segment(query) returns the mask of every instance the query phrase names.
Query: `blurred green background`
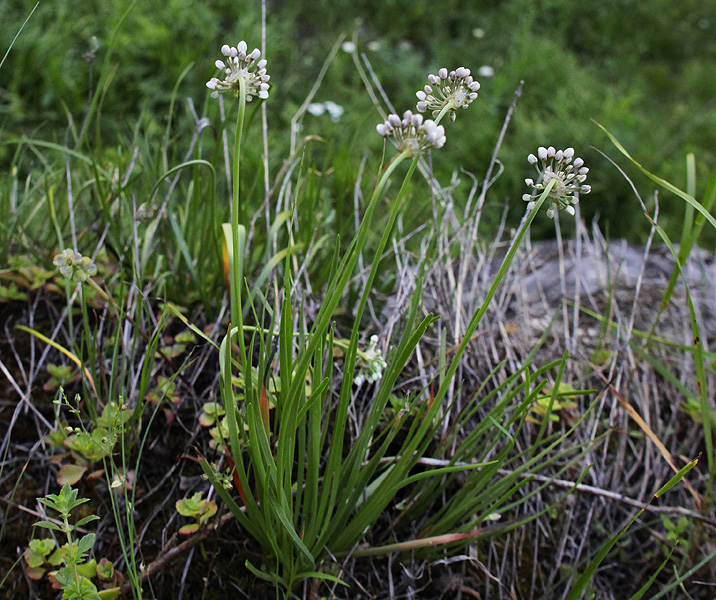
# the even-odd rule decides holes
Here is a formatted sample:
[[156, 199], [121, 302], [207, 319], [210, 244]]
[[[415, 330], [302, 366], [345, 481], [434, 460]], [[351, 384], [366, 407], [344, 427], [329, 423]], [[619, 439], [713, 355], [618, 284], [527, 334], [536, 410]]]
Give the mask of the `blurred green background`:
[[[591, 168], [592, 195], [582, 198], [582, 216], [589, 221], [596, 215], [609, 236], [643, 240], [649, 227], [627, 182], [593, 147], [626, 164], [592, 120], [605, 125], [644, 167], [683, 188], [686, 153], [695, 152], [700, 194], [716, 157], [716, 3], [693, 0], [603, 0], [599, 2], [552, 1], [376, 0], [364, 1], [306, 0], [299, 2], [274, 0], [267, 4], [267, 53], [272, 86], [268, 106], [272, 177], [286, 158], [290, 118], [304, 100], [338, 35], [356, 36], [359, 52], [364, 52], [398, 112], [415, 107], [415, 93], [439, 67], [468, 66], [482, 85], [478, 101], [459, 115], [455, 130], [448, 127], [448, 145], [433, 157], [434, 170], [445, 185], [454, 170], [465, 169], [482, 180], [507, 109], [521, 79], [524, 90], [498, 158], [506, 169], [488, 196], [487, 224], [496, 225], [508, 200], [512, 223], [523, 213], [523, 178], [532, 174], [525, 158], [540, 145], [573, 146]], [[184, 156], [194, 124], [185, 98], [192, 98], [199, 114], [206, 109], [206, 80], [214, 74], [220, 45], [246, 39], [250, 47], [261, 44], [261, 6], [259, 1], [191, 0], [137, 1], [119, 26], [131, 3], [127, 0], [43, 1], [18, 38], [0, 72], [0, 132], [6, 142], [20, 135], [66, 143], [70, 124], [78, 130], [112, 38], [117, 35], [109, 65], [112, 75], [102, 93], [101, 116], [88, 140], [100, 140], [104, 152], [130, 145], [140, 129], [147, 140], [164, 135], [173, 88], [178, 84], [178, 101], [173, 119], [172, 142], [177, 157]], [[310, 156], [318, 168], [334, 169], [332, 196], [352, 210], [353, 186], [361, 157], [372, 149], [376, 166], [382, 142], [373, 130], [380, 119], [357, 74], [351, 55], [342, 51], [337, 55], [315, 100], [331, 100], [345, 108], [339, 121], [306, 115], [301, 134], [319, 134], [327, 143]], [[0, 48], [5, 52], [33, 5], [19, 0], [0, 2]], [[664, 193], [660, 198], [662, 223], [677, 238], [684, 203]], [[258, 129], [254, 125], [245, 152], [258, 162], [262, 151]], [[649, 206], [653, 206], [653, 185], [628, 168]], [[6, 173], [16, 150], [11, 142], [0, 144], [0, 163]], [[536, 235], [551, 236], [552, 224], [543, 222]], [[704, 242], [713, 246], [712, 231]]]

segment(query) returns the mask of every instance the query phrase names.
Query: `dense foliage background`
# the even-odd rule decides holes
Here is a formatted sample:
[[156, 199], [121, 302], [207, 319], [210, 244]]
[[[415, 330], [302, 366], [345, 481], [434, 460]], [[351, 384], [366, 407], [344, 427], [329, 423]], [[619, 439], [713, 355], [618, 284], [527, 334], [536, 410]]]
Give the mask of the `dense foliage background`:
[[[581, 207], [588, 221], [595, 213], [611, 236], [642, 240], [647, 227], [627, 182], [592, 147], [614, 154], [592, 119], [607, 127], [645, 167], [680, 186], [685, 180], [685, 154], [694, 151], [701, 188], [715, 157], [713, 133], [716, 129], [716, 35], [716, 6], [695, 0], [674, 3], [668, 0], [611, 0], [584, 4], [564, 0], [525, 2], [519, 0], [470, 2], [418, 0], [268, 2], [266, 55], [273, 82], [268, 108], [274, 174], [285, 154], [288, 122], [308, 92], [339, 33], [355, 38], [360, 53], [364, 51], [397, 111], [414, 106], [414, 93], [425, 83], [426, 75], [442, 67], [470, 67], [482, 84], [479, 102], [463, 116], [461, 126], [472, 134], [452, 137], [434, 165], [445, 180], [456, 164], [482, 178], [506, 110], [520, 81], [524, 80], [523, 93], [499, 156], [506, 169], [490, 197], [495, 209], [485, 216], [494, 224], [500, 219], [505, 197], [512, 201], [512, 217], [519, 218], [522, 178], [530, 173], [524, 157], [538, 145], [575, 146], [592, 167], [593, 194]], [[0, 126], [5, 142], [0, 148], [3, 169], [11, 163], [16, 135], [64, 142], [79, 127], [106, 58], [112, 74], [102, 91], [102, 118], [93, 121], [87, 143], [111, 156], [118, 145], [142, 135], [150, 140], [164, 131], [175, 85], [178, 99], [172, 124], [172, 150], [181, 157], [194, 127], [184, 99], [191, 98], [201, 114], [207, 93], [204, 87], [221, 44], [242, 39], [260, 46], [260, 2], [170, 1], [162, 4], [109, 0], [78, 5], [61, 1], [40, 3], [0, 70]], [[363, 88], [349, 53], [338, 53], [315, 100], [333, 100], [346, 110], [338, 123], [307, 115], [303, 131], [322, 135], [335, 172], [334, 199], [349, 202], [359, 161], [367, 146], [380, 147], [372, 128], [380, 119]], [[0, 5], [0, 46], [7, 49], [29, 10], [27, 3], [7, 0]], [[661, 218], [679, 223], [683, 209], [679, 202], [663, 197]], [[636, 175], [644, 199], [650, 199], [652, 187]], [[480, 67], [492, 68], [494, 76], [478, 75]], [[114, 35], [114, 53], [106, 57]], [[255, 145], [255, 161], [262, 147]]]

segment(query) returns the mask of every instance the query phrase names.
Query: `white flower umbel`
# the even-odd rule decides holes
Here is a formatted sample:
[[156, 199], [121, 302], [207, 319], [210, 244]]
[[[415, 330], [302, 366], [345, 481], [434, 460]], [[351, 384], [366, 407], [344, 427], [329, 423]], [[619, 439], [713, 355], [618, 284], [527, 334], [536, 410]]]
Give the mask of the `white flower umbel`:
[[436, 75], [430, 74], [428, 78], [429, 84], [416, 93], [418, 99], [417, 110], [422, 114], [429, 109], [438, 124], [447, 111], [452, 121], [456, 120], [456, 111], [460, 108], [466, 109], [477, 97], [480, 84], [472, 78], [469, 68], [460, 67], [450, 72], [445, 68], [441, 68]]
[[534, 208], [536, 200], [552, 181], [555, 180], [547, 194], [552, 203], [546, 214], [551, 218], [554, 214], [554, 206], [559, 210], [564, 210], [571, 215], [575, 214], [574, 206], [579, 202], [579, 194], [588, 194], [591, 190], [591, 186], [585, 184], [588, 170], [581, 158], [574, 158], [575, 149], [557, 150], [551, 146], [538, 148], [537, 156], [530, 154], [527, 160], [537, 169], [538, 177], [536, 181], [530, 178], [525, 179], [525, 183], [537, 191], [532, 194], [524, 194], [522, 198], [528, 203], [528, 210]]
[[408, 151], [408, 156], [416, 157], [428, 148], [439, 148], [443, 146], [446, 140], [444, 128], [431, 120], [424, 120], [422, 115], [413, 113], [408, 109], [404, 114], [402, 119], [396, 114], [390, 114], [385, 122], [377, 125], [376, 130], [381, 136], [392, 139], [400, 152]]
[[377, 348], [378, 338], [377, 334], [370, 337], [369, 347], [364, 351], [358, 351], [357, 360], [358, 373], [354, 379], [355, 385], [359, 386], [366, 382], [373, 383], [379, 380], [382, 376], [383, 370], [386, 368], [387, 364], [383, 357], [381, 351]]
[[270, 77], [266, 71], [266, 59], [260, 59], [261, 53], [257, 48], [247, 54], [247, 45], [245, 41], [241, 41], [235, 48], [227, 45], [222, 46], [221, 51], [226, 60], [217, 60], [214, 65], [224, 73], [224, 79], [212, 78], [206, 83], [207, 88], [213, 90], [211, 96], [215, 98], [224, 93], [231, 93], [238, 97], [240, 92], [240, 80], [244, 80], [246, 84], [246, 101], [250, 102], [255, 97], [262, 99], [268, 99], [269, 82]]

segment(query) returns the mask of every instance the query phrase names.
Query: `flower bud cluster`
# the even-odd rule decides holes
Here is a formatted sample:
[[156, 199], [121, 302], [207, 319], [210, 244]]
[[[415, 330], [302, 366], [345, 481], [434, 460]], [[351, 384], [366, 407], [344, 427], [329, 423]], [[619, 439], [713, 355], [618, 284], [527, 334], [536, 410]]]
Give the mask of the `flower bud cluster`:
[[456, 110], [460, 108], [467, 108], [477, 97], [480, 84], [472, 78], [469, 68], [460, 67], [450, 72], [445, 68], [441, 68], [436, 75], [430, 74], [428, 78], [429, 84], [416, 93], [418, 100], [417, 109], [421, 114], [431, 109], [433, 117], [437, 117], [447, 106], [452, 121], [456, 120]]
[[525, 194], [521, 197], [528, 203], [528, 211], [533, 208], [536, 200], [551, 181], [555, 181], [548, 195], [552, 202], [552, 206], [547, 210], [547, 215], [552, 218], [555, 205], [558, 210], [565, 210], [571, 215], [575, 214], [574, 206], [579, 202], [578, 194], [588, 194], [591, 190], [591, 186], [584, 184], [589, 170], [582, 159], [574, 156], [575, 152], [573, 148], [558, 150], [551, 146], [538, 148], [537, 156], [529, 153], [528, 162], [536, 168], [538, 175], [536, 182], [531, 178], [525, 179], [525, 183], [537, 191], [532, 194]]
[[429, 148], [439, 148], [443, 146], [446, 140], [444, 128], [431, 120], [424, 120], [422, 115], [413, 113], [408, 109], [404, 114], [402, 119], [396, 114], [390, 114], [385, 122], [377, 125], [376, 130], [381, 136], [393, 139], [400, 152], [410, 149], [410, 155], [414, 157]]
[[62, 276], [68, 279], [72, 279], [77, 282], [83, 282], [97, 273], [97, 268], [90, 258], [73, 251], [72, 249], [66, 249], [54, 257], [53, 264], [58, 267]]
[[268, 99], [269, 82], [270, 77], [266, 71], [266, 59], [260, 59], [261, 53], [257, 48], [247, 54], [247, 45], [245, 41], [240, 41], [236, 48], [225, 45], [220, 49], [226, 61], [218, 60], [214, 63], [218, 69], [222, 70], [225, 76], [223, 80], [213, 77], [206, 84], [207, 88], [213, 90], [211, 96], [216, 98], [223, 93], [232, 93], [238, 97], [239, 93], [240, 79], [244, 79], [246, 83], [246, 99], [249, 103], [255, 96], [261, 99]]
[[383, 357], [381, 351], [377, 348], [378, 338], [377, 334], [370, 337], [369, 347], [364, 351], [358, 351], [357, 364], [359, 368], [358, 373], [354, 379], [354, 383], [359, 387], [365, 381], [372, 383], [380, 379], [387, 364]]

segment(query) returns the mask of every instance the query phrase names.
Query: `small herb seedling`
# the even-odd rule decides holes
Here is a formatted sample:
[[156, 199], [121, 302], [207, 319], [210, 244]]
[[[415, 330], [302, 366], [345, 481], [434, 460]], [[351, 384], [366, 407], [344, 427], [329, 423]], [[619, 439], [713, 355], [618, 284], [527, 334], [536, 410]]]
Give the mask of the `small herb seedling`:
[[217, 505], [215, 501], [211, 500], [207, 500], [203, 498], [203, 492], [197, 492], [191, 497], [177, 501], [175, 505], [178, 513], [183, 516], [196, 519], [196, 523], [185, 525], [179, 529], [179, 534], [192, 534], [199, 530], [203, 523], [216, 514], [217, 510]]
[[[111, 454], [120, 434], [133, 414], [131, 409], [112, 401], [105, 406], [102, 412], [91, 423], [91, 432], [87, 430], [82, 420], [76, 428], [69, 427], [66, 421], [61, 421], [61, 426], [47, 435], [46, 442], [63, 452], [54, 457], [54, 461], [61, 464], [57, 477], [58, 485], [75, 485], [85, 474], [90, 480], [102, 477], [104, 469], [94, 469], [95, 465]], [[55, 402], [59, 409], [64, 408], [79, 418], [79, 396], [75, 397], [75, 407], [67, 400], [63, 393]], [[71, 462], [62, 462], [69, 458]]]
[[88, 515], [79, 519], [74, 525], [69, 522], [73, 511], [86, 502], [88, 498], [78, 498], [78, 491], [65, 484], [59, 494], [49, 494], [44, 498], [38, 498], [39, 503], [60, 514], [57, 520], [42, 520], [33, 525], [59, 532], [67, 539], [66, 543], [58, 548], [55, 541], [50, 539], [31, 541], [24, 554], [28, 575], [35, 580], [41, 578], [48, 568], [63, 566], [57, 570], [47, 572], [54, 587], [63, 590], [63, 600], [111, 600], [119, 596], [120, 588], [114, 587], [99, 591], [90, 578], [97, 576], [108, 585], [113, 585], [115, 575], [113, 565], [103, 558], [99, 565], [89, 554], [94, 544], [96, 534], [88, 533], [77, 540], [74, 535], [78, 529], [91, 522], [100, 519], [95, 515]]

